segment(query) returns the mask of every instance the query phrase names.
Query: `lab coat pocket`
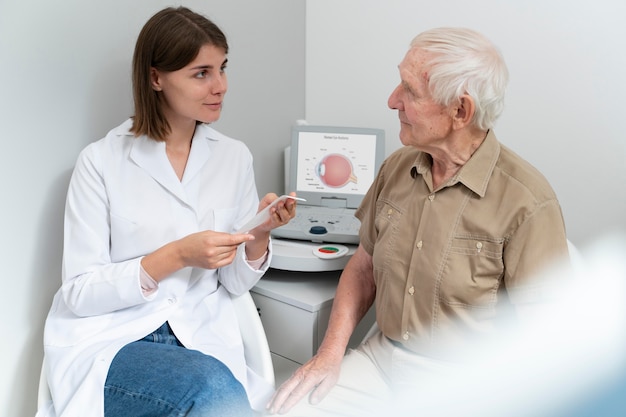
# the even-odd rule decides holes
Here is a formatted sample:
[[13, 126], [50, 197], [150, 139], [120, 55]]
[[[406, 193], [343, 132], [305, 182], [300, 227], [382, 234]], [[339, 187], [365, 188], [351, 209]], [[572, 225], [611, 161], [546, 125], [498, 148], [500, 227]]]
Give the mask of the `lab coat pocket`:
[[232, 233], [235, 228], [235, 224], [239, 208], [234, 206], [233, 208], [215, 209], [213, 211], [213, 227], [203, 227], [206, 229], [211, 229], [220, 232]]
[[110, 216], [111, 227], [110, 250], [112, 259], [114, 262], [129, 258], [138, 256], [141, 254], [138, 250], [137, 242], [139, 241], [138, 236], [139, 224], [137, 222], [116, 214], [112, 212]]
[[112, 237], [118, 237], [122, 238], [133, 234], [136, 230], [139, 223], [124, 216], [111, 212], [110, 216], [111, 218], [111, 231]]

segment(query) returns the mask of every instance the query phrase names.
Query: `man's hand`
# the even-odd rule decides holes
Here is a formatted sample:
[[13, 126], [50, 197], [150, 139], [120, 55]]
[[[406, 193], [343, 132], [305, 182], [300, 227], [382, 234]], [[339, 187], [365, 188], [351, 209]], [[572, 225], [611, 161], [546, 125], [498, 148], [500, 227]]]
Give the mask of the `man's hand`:
[[310, 392], [310, 396], [309, 400], [311, 404], [317, 404], [324, 398], [336, 383], [339, 377], [341, 362], [344, 354], [335, 354], [325, 353], [320, 350], [317, 354], [295, 372], [291, 378], [284, 382], [274, 394], [267, 406], [268, 411], [272, 414], [278, 413], [282, 414], [287, 412]]
[[372, 258], [360, 244], [356, 251], [345, 267], [339, 282], [332, 308], [327, 331], [316, 355], [296, 371], [293, 376], [279, 387], [266, 407], [270, 413], [286, 413], [305, 396], [310, 393], [309, 402], [314, 405], [319, 403], [335, 385], [339, 377], [342, 360], [351, 335], [357, 325], [371, 306], [374, 300], [376, 289], [373, 274]]

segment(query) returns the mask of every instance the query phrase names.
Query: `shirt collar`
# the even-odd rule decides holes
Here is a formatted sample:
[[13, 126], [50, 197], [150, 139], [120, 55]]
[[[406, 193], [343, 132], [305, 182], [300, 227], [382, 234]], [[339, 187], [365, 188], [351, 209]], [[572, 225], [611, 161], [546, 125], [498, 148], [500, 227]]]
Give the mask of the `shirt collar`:
[[[500, 145], [494, 133], [490, 130], [485, 139], [464, 166], [460, 168], [456, 175], [449, 180], [447, 185], [450, 186], [460, 182], [479, 196], [484, 198], [489, 180], [500, 154]], [[429, 177], [432, 164], [432, 159], [426, 152], [419, 152], [411, 169], [411, 174], [414, 178], [418, 174], [424, 177]]]

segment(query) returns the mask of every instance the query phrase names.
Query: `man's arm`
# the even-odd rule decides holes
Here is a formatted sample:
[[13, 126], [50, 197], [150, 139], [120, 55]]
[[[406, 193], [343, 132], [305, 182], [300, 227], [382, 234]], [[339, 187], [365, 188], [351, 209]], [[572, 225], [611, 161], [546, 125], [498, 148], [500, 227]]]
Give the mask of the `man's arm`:
[[292, 377], [284, 383], [276, 392], [268, 405], [268, 410], [272, 413], [284, 413], [288, 411], [308, 393], [311, 392], [310, 402], [315, 405], [326, 395], [335, 384], [338, 379], [342, 360], [351, 335], [355, 328], [366, 313], [374, 301], [376, 290], [373, 273], [372, 257], [360, 245], [345, 268], [340, 278], [332, 308], [328, 328], [316, 355], [296, 371]]
[[507, 290], [509, 299], [515, 308], [518, 322], [525, 326], [531, 326], [541, 322], [542, 317], [547, 313], [546, 308], [554, 308], [554, 303], [559, 301], [566, 289], [571, 287], [573, 273], [571, 266], [565, 228], [558, 200], [554, 199], [542, 204], [523, 222], [519, 226], [506, 245], [503, 257], [505, 266], [504, 283]]

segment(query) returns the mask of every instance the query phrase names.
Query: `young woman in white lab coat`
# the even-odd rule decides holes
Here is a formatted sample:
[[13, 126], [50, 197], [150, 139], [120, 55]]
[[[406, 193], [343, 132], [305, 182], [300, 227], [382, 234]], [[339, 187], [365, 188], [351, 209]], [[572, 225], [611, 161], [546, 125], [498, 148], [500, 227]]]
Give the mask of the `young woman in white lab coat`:
[[54, 403], [37, 415], [73, 417], [249, 415], [252, 408], [262, 409], [273, 388], [246, 368], [237, 322], [229, 294], [244, 294], [259, 280], [269, 265], [271, 252], [269, 236], [271, 229], [287, 223], [296, 212], [293, 200], [277, 205], [268, 221], [245, 234], [232, 233], [278, 196], [272, 193], [259, 202], [253, 175], [252, 157], [246, 146], [208, 127], [219, 118], [227, 85], [225, 70], [228, 45], [222, 32], [211, 21], [185, 8], [167, 8], [153, 16], [145, 25], [137, 41], [133, 63], [133, 84], [135, 116], [109, 132], [106, 137], [86, 147], [79, 157], [70, 183], [66, 204], [62, 286], [55, 297], [46, 322], [44, 341], [48, 381]]

